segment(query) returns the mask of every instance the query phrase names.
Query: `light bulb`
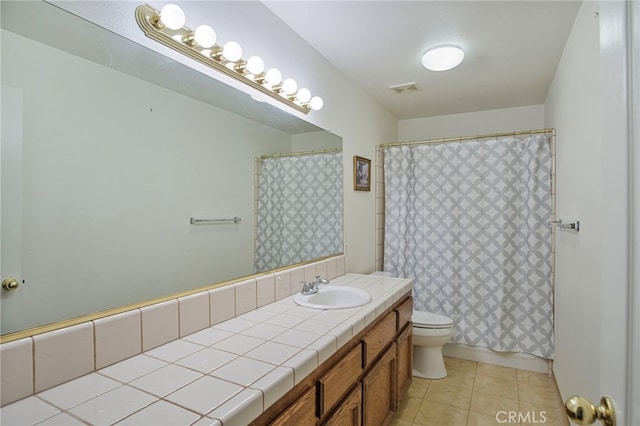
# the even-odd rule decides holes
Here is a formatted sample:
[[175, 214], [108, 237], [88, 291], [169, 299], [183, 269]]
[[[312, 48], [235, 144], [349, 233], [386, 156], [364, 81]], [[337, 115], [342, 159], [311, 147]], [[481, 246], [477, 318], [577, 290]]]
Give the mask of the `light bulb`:
[[309, 105], [312, 109], [316, 111], [322, 109], [324, 103], [322, 98], [318, 96], [315, 96], [310, 100]]
[[245, 68], [248, 72], [254, 75], [258, 75], [264, 71], [264, 62], [260, 57], [256, 56], [251, 56], [247, 61]]
[[297, 84], [295, 80], [291, 78], [286, 78], [282, 83], [282, 90], [285, 94], [290, 95], [296, 92], [297, 88]]
[[309, 102], [311, 98], [311, 93], [308, 89], [304, 88], [300, 88], [302, 89], [299, 89], [296, 95], [297, 100], [301, 103], [305, 104]]
[[184, 13], [180, 7], [174, 4], [167, 4], [161, 9], [160, 16], [160, 22], [165, 26], [173, 30], [177, 30], [182, 28], [185, 24], [186, 17]]
[[265, 80], [269, 85], [274, 86], [278, 84], [282, 81], [282, 76], [281, 72], [277, 69], [276, 68], [272, 68], [267, 71], [265, 76]]
[[210, 48], [215, 45], [216, 39], [216, 34], [214, 30], [210, 26], [204, 25], [199, 25], [194, 32], [194, 39], [196, 43], [200, 46], [204, 48]]
[[222, 52], [222, 56], [227, 60], [231, 62], [235, 62], [241, 59], [242, 55], [242, 48], [237, 42], [233, 41], [228, 41], [224, 46]]
[[442, 45], [428, 50], [423, 56], [421, 61], [423, 66], [428, 69], [434, 71], [444, 71], [449, 70], [459, 65], [464, 60], [464, 52], [459, 47], [451, 45]]

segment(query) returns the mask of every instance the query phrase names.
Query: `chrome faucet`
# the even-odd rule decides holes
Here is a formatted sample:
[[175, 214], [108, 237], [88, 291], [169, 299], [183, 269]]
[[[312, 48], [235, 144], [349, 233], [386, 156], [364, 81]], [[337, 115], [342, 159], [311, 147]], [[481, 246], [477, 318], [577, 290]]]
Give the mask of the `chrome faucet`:
[[321, 277], [317, 276], [313, 282], [308, 283], [301, 280], [302, 286], [301, 295], [309, 295], [317, 293], [319, 290], [319, 285], [324, 285], [329, 284], [329, 280]]

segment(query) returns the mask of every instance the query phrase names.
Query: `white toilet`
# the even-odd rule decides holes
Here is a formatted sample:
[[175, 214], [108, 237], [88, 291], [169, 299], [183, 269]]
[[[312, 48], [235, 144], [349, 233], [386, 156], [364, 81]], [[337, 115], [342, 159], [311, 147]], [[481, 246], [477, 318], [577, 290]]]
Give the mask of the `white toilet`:
[[453, 319], [433, 313], [420, 311], [414, 311], [412, 315], [413, 327], [413, 375], [418, 377], [430, 379], [438, 379], [445, 378], [447, 374], [443, 360], [442, 347], [450, 340], [453, 335]]

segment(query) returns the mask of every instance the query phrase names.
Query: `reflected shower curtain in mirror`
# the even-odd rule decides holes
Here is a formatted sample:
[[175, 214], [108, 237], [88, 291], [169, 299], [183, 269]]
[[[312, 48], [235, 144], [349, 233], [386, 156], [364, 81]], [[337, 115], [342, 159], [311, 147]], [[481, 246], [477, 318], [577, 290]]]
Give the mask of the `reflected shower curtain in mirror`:
[[390, 147], [384, 150], [385, 198], [384, 270], [394, 275], [413, 278], [414, 310], [434, 312], [451, 317], [455, 325], [453, 342], [489, 348], [498, 351], [531, 353], [545, 358], [554, 358], [551, 266], [551, 158], [548, 135], [540, 134], [461, 142]]
[[332, 254], [343, 252], [343, 197], [342, 192], [343, 178], [342, 152], [335, 153], [309, 154], [264, 159], [260, 176], [255, 257], [255, 271], [260, 272]]

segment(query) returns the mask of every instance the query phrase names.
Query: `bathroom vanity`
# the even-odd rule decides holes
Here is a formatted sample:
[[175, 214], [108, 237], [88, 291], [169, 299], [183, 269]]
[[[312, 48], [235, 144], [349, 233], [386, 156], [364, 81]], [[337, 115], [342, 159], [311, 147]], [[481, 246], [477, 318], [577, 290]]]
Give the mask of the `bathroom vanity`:
[[253, 425], [273, 424], [277, 425], [298, 424], [311, 425], [315, 424], [332, 425], [382, 425], [390, 422], [401, 398], [407, 391], [412, 379], [412, 323], [413, 301], [409, 291], [379, 316], [300, 383], [254, 421]]

